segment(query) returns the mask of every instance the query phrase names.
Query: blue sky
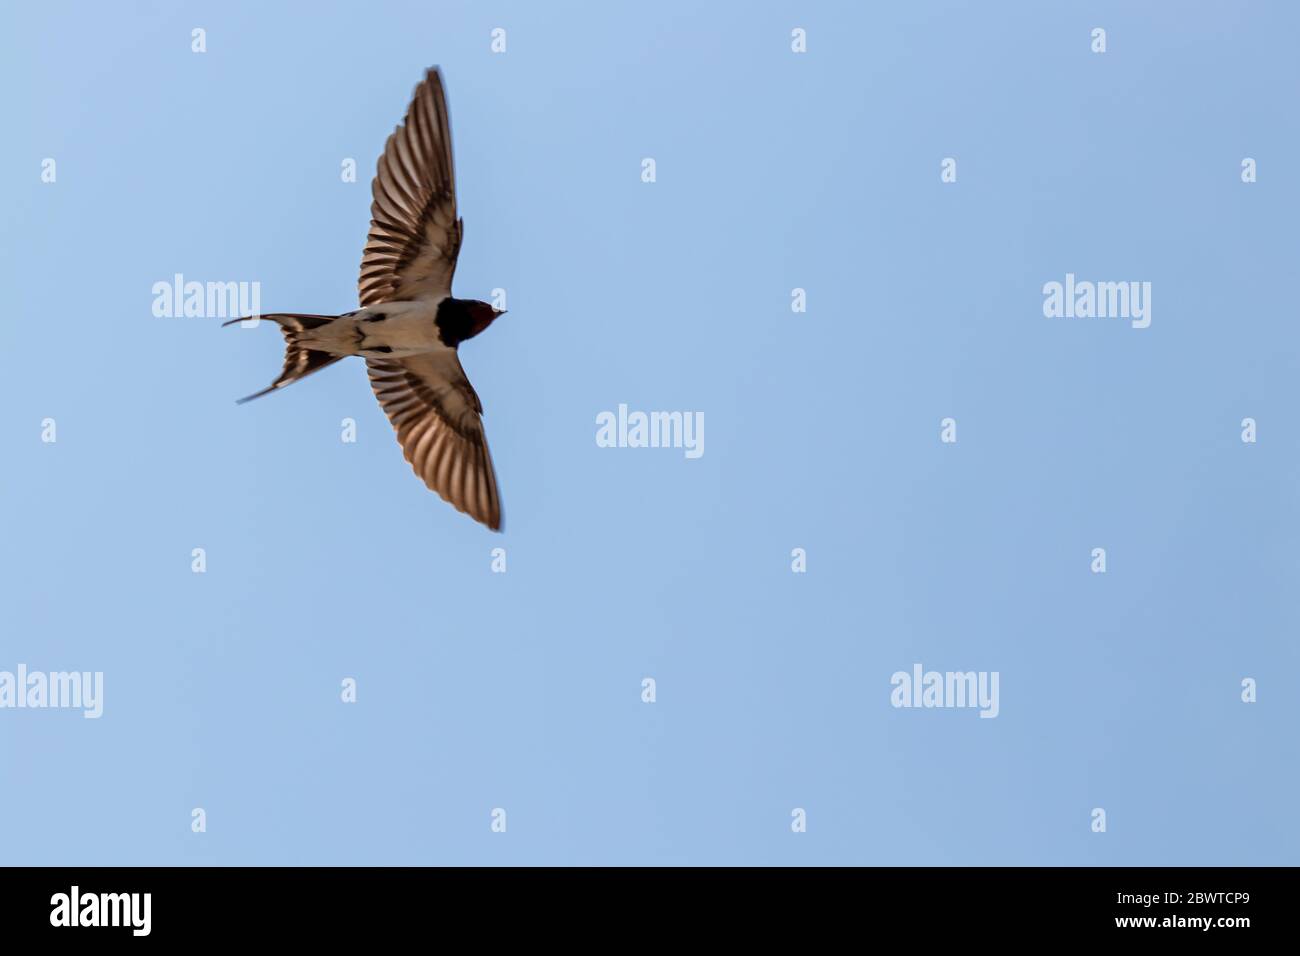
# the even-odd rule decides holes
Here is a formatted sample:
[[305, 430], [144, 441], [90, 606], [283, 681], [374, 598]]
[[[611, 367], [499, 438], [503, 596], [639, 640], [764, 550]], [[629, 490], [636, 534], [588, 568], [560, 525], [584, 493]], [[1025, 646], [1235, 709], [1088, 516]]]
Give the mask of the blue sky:
[[[0, 505], [0, 670], [103, 672], [104, 713], [0, 708], [0, 862], [37, 864], [1293, 864], [1298, 861], [1296, 647], [1300, 344], [1295, 329], [1297, 11], [1290, 3], [693, 4], [29, 4], [4, 8], [0, 55], [8, 131], [0, 159], [5, 231]], [[480, 397], [504, 501], [505, 534], [492, 535], [432, 495], [411, 473], [355, 359], [246, 407], [233, 404], [279, 372], [280, 339], [270, 327], [218, 330], [219, 318], [156, 318], [151, 309], [156, 281], [258, 281], [263, 311], [351, 311], [375, 161], [425, 68], [437, 63], [447, 76], [465, 237], [455, 288], [465, 298], [507, 289], [510, 313], [461, 352]], [[1042, 287], [1070, 272], [1082, 280], [1151, 282], [1152, 323], [1044, 317]], [[596, 446], [596, 415], [619, 407], [704, 413], [706, 453]], [[891, 707], [891, 674], [924, 668], [999, 673], [1000, 713]], [[793, 28], [807, 30], [807, 53], [791, 52]]]

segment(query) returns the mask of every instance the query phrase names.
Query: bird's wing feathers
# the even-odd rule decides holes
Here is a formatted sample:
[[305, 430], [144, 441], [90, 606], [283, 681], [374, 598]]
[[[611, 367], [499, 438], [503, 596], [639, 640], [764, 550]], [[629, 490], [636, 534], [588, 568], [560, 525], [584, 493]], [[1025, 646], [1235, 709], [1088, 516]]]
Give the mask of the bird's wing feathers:
[[[462, 235], [462, 224], [457, 215], [450, 125], [441, 75], [436, 68], [429, 70], [415, 91], [405, 119], [386, 144], [373, 185], [372, 220], [358, 281], [361, 307], [389, 301], [419, 299], [437, 301], [449, 295]], [[428, 487], [459, 510], [497, 531], [501, 526], [501, 509], [495, 474], [481, 420], [482, 407], [452, 348], [400, 358], [366, 358], [372, 388], [394, 427], [406, 459]]]
[[449, 294], [462, 236], [462, 224], [457, 215], [450, 125], [441, 74], [433, 67], [417, 87], [403, 123], [388, 139], [372, 186], [371, 226], [362, 259], [359, 282], [360, 305], [364, 307], [387, 301], [427, 298], [438, 299]]
[[501, 528], [501, 508], [496, 479], [481, 419], [482, 405], [464, 373], [454, 349], [394, 359], [367, 358], [367, 366], [372, 388], [395, 429], [405, 457], [419, 477], [448, 503], [494, 530]]

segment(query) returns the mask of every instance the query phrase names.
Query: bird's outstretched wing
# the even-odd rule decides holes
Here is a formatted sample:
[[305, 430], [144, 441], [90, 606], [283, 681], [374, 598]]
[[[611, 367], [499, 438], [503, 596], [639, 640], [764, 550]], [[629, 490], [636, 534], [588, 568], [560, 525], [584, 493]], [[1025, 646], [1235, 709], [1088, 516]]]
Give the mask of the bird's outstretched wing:
[[371, 225], [362, 259], [359, 282], [359, 297], [362, 308], [387, 301], [427, 298], [436, 299], [449, 295], [462, 237], [462, 224], [456, 212], [455, 184], [450, 126], [441, 74], [436, 67], [429, 70], [415, 91], [404, 121], [387, 140], [372, 187]]
[[367, 358], [367, 366], [372, 388], [396, 431], [406, 459], [428, 487], [458, 509], [494, 530], [501, 530], [501, 508], [495, 475], [481, 419], [482, 405], [461, 367], [456, 351], [450, 349], [396, 359]]

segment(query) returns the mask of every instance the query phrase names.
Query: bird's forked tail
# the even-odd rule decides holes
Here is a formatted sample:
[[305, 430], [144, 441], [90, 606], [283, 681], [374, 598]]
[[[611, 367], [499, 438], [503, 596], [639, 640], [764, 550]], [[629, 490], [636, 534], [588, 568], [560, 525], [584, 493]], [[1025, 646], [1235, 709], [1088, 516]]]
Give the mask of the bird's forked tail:
[[[239, 405], [286, 386], [336, 362], [342, 357], [328, 352], [309, 349], [299, 344], [299, 337], [303, 332], [315, 329], [334, 321], [338, 316], [280, 313], [262, 315], [257, 318], [277, 322], [285, 340], [286, 350], [283, 368], [278, 378], [267, 388], [238, 400]], [[248, 320], [242, 317], [223, 323], [223, 327]]]

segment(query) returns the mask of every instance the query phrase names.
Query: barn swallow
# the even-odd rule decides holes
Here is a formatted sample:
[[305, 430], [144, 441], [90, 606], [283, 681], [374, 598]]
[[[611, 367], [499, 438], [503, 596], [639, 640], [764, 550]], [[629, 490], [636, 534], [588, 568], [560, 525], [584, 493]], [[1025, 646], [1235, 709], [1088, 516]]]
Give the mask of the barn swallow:
[[393, 426], [407, 461], [428, 487], [458, 509], [495, 531], [501, 529], [502, 513], [496, 478], [482, 423], [482, 406], [459, 361], [458, 345], [482, 332], [505, 312], [486, 302], [452, 297], [451, 286], [464, 231], [457, 209], [450, 125], [441, 72], [432, 67], [415, 90], [404, 121], [387, 140], [372, 186], [371, 222], [359, 273], [359, 309], [338, 316], [284, 313], [259, 316], [277, 323], [284, 337], [286, 351], [282, 373], [268, 388], [239, 400], [240, 404], [282, 388], [351, 355], [364, 358], [372, 389]]

